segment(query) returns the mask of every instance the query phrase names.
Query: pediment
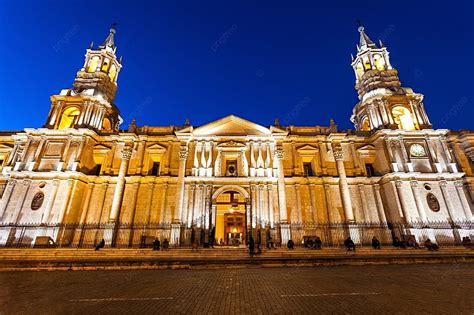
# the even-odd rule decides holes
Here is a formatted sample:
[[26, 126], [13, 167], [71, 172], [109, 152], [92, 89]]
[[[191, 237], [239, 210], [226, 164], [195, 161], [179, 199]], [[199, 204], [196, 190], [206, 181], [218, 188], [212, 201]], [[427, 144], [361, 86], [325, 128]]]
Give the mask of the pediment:
[[153, 144], [147, 147], [146, 150], [151, 151], [165, 151], [166, 149], [166, 148], [160, 145], [155, 143], [156, 144]]
[[376, 150], [375, 146], [368, 144], [370, 145], [366, 145], [361, 147], [357, 149], [357, 151], [362, 152], [368, 152], [366, 153], [373, 151], [374, 151]]
[[191, 133], [195, 136], [245, 136], [249, 135], [260, 136], [264, 136], [271, 135], [271, 131], [267, 128], [252, 122], [239, 117], [232, 115], [230, 115], [223, 118], [204, 125], [194, 129]]
[[319, 148], [309, 145], [303, 145], [303, 146], [298, 148], [297, 151], [301, 153], [314, 153], [320, 150], [319, 149]]

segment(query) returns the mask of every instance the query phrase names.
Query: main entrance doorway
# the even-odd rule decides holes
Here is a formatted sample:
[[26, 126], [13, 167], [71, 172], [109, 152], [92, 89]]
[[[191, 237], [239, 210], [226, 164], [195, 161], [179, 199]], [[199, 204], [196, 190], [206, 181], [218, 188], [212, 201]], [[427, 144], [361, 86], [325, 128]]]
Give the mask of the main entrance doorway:
[[245, 244], [247, 231], [246, 226], [247, 226], [246, 219], [246, 204], [245, 197], [237, 191], [229, 190], [218, 195], [215, 201], [215, 213], [216, 235], [215, 237], [217, 244], [228, 246], [237, 246]]

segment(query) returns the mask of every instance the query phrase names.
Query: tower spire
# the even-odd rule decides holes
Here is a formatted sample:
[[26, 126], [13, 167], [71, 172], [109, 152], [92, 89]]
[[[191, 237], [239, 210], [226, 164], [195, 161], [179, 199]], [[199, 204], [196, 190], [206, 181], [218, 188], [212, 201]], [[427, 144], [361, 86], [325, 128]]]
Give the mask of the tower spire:
[[100, 48], [110, 48], [113, 50], [115, 50], [116, 49], [114, 41], [114, 36], [116, 32], [117, 23], [113, 23], [109, 31], [109, 34], [105, 40], [99, 47]]
[[[360, 38], [359, 51], [362, 50], [369, 48], [377, 48], [376, 45], [369, 37], [365, 32], [365, 30], [364, 26], [361, 25], [358, 28], [358, 30], [360, 34]], [[360, 20], [359, 23], [360, 24]]]

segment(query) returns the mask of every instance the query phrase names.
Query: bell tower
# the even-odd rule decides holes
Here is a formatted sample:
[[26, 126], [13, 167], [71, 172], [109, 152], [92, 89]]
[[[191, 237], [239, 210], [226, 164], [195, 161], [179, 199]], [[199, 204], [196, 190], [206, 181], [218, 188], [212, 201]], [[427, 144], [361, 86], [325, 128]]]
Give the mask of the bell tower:
[[84, 66], [77, 72], [76, 77], [73, 83], [73, 88], [62, 90], [60, 94], [51, 96], [51, 109], [46, 123], [44, 127], [52, 129], [83, 128], [87, 128], [104, 131], [117, 131], [122, 121], [118, 109], [114, 103], [114, 100], [117, 89], [117, 78], [122, 66], [122, 58], [117, 59], [116, 54], [117, 47], [115, 45], [114, 38], [116, 31], [116, 24], [113, 24], [107, 37], [101, 45], [94, 49], [93, 42], [86, 51]]
[[380, 40], [379, 45], [375, 44], [365, 32], [364, 26], [360, 26], [358, 30], [360, 34], [360, 41], [357, 47], [357, 54], [355, 58], [352, 56], [352, 66], [354, 70], [356, 81], [355, 88], [358, 93], [359, 101], [354, 108], [351, 120], [354, 124], [357, 130], [368, 131], [375, 129], [396, 129], [411, 130], [430, 129], [432, 126], [425, 111], [423, 103], [423, 95], [418, 93], [414, 93], [411, 88], [402, 87], [398, 75], [398, 71], [392, 67], [389, 56], [389, 52]]

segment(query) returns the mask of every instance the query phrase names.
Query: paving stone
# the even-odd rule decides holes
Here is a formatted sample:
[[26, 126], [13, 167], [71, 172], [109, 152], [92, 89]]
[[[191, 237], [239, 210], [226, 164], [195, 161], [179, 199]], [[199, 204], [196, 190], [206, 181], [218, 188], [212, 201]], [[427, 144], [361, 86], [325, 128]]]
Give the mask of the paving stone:
[[154, 314], [291, 314], [340, 313], [400, 313], [473, 314], [474, 273], [472, 264], [456, 265], [354, 266], [303, 268], [268, 268], [200, 270], [150, 270], [106, 271], [0, 272], [1, 291], [0, 296], [0, 314], [129, 314], [133, 313]]

